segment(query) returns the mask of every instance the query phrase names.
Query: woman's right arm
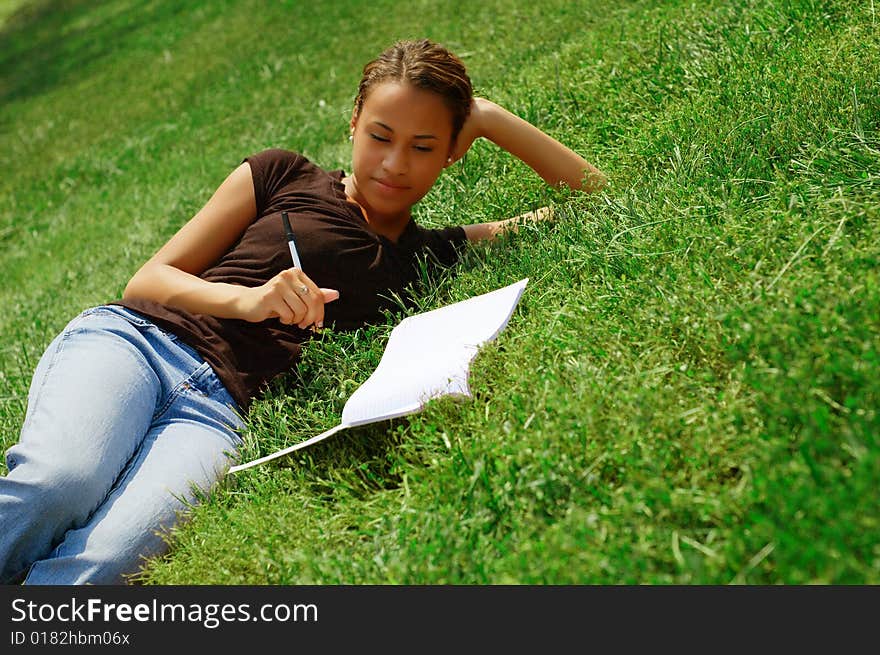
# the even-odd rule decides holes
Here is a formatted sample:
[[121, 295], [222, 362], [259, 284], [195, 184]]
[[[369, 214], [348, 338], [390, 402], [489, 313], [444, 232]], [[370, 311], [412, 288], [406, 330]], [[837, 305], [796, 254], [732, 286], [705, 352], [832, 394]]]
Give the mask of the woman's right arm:
[[[337, 291], [320, 289], [300, 269], [287, 269], [263, 285], [253, 288], [230, 284], [205, 281], [198, 277], [231, 248], [256, 217], [256, 202], [250, 165], [245, 162], [235, 169], [217, 189], [205, 206], [135, 273], [126, 287], [123, 297], [127, 299], [141, 298], [198, 313], [224, 318], [235, 318], [255, 322], [277, 317], [285, 324], [296, 324], [304, 328], [314, 324], [320, 327], [323, 321], [324, 304], [338, 297]], [[307, 293], [296, 292], [303, 284], [309, 289]]]

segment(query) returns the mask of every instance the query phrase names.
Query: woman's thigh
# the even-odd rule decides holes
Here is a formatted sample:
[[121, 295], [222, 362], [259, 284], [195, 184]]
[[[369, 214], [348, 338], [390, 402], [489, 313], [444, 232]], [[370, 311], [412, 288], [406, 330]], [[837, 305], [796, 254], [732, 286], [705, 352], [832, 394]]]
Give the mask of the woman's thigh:
[[[223, 415], [222, 409], [210, 408], [206, 411], [190, 408], [185, 417], [169, 415], [152, 428], [116, 485], [99, 508], [82, 527], [69, 531], [50, 557], [34, 563], [25, 584], [120, 584], [140, 569], [146, 558], [158, 556], [168, 549], [169, 531], [186, 517], [186, 511], [214, 486], [229, 466], [229, 459], [241, 442], [235, 430], [239, 426], [217, 421], [194, 421], [192, 415]], [[198, 399], [203, 405], [209, 401]]]
[[73, 320], [46, 350], [35, 371], [29, 394], [26, 414], [19, 440], [6, 454], [10, 478], [50, 493], [58, 487], [70, 487], [62, 493], [73, 492], [87, 516], [105, 497], [149, 430], [161, 393], [161, 383], [144, 356], [134, 334], [125, 334], [129, 329], [120, 319], [89, 310]]
[[[26, 582], [32, 584], [101, 584], [122, 582], [125, 575], [136, 572], [143, 558], [165, 551], [165, 541], [162, 534], [175, 524], [180, 513], [197, 500], [199, 490], [207, 492], [224, 473], [229, 464], [227, 458], [241, 443], [239, 432], [243, 423], [233, 400], [213, 371], [192, 349], [179, 343], [175, 337], [136, 317], [131, 317], [135, 337], [125, 325], [120, 336], [129, 341], [141, 340], [138, 351], [151, 363], [150, 369], [158, 379], [158, 392], [151, 395], [146, 426], [138, 430], [134, 449], [95, 510], [83, 521], [72, 526], [51, 554], [34, 562]], [[134, 399], [117, 397], [116, 401], [123, 407]]]
[[5, 527], [0, 533], [0, 579], [5, 580], [26, 569], [33, 561], [46, 556], [70, 528], [82, 525], [104, 501], [151, 427], [160, 386], [124, 322], [91, 310], [74, 319], [48, 347], [35, 370], [28, 399], [28, 407], [18, 443], [6, 452], [9, 474], [0, 478], [0, 521]]

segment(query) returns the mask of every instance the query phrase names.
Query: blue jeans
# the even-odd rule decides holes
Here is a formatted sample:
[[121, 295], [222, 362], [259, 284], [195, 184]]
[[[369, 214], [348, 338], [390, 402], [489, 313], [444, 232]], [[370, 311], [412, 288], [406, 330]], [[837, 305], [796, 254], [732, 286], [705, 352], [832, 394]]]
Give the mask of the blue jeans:
[[183, 518], [182, 514], [225, 473], [230, 457], [242, 443], [238, 431], [244, 426], [234, 401], [211, 368], [194, 349], [135, 312], [116, 306], [102, 306], [82, 312], [50, 344], [35, 370], [19, 442], [6, 452], [9, 475], [0, 478], [0, 583], [18, 582], [26, 574], [25, 584], [122, 584], [128, 574], [137, 572], [145, 558], [167, 551], [167, 530]]

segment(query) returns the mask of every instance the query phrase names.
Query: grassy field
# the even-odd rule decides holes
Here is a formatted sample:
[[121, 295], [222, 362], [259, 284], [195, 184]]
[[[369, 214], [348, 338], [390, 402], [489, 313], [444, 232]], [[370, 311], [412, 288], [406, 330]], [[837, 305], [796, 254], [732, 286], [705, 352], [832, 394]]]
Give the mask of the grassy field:
[[[880, 584], [880, 220], [880, 24], [873, 1], [825, 0], [603, 2], [599, 0], [354, 2], [33, 1], [0, 5], [0, 351], [0, 436], [4, 449], [17, 439], [33, 366], [52, 337], [80, 310], [119, 297], [132, 272], [194, 213], [243, 157], [269, 146], [296, 149], [327, 168], [349, 168], [348, 119], [362, 65], [397, 38], [430, 36], [462, 55], [478, 90], [571, 146], [609, 175], [610, 186], [594, 198], [548, 190], [524, 165], [483, 141], [416, 208], [421, 223], [436, 226], [503, 218], [546, 203], [555, 206], [560, 220], [470, 252], [455, 277], [444, 278], [419, 297], [427, 310], [528, 277], [532, 280], [506, 331], [472, 365], [473, 401], [440, 400], [411, 418], [344, 432], [285, 460], [230, 477], [173, 536], [170, 556], [145, 565], [144, 584], [530, 583], [597, 584]], [[276, 382], [250, 413], [243, 458], [250, 460], [335, 426], [345, 400], [376, 366], [396, 317], [349, 335], [328, 333], [308, 347], [301, 367]]]

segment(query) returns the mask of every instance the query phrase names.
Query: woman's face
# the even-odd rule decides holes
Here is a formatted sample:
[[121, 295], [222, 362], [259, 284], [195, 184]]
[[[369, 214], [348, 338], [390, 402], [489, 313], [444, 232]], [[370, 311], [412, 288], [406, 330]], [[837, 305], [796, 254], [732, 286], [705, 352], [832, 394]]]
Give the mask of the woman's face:
[[364, 208], [371, 223], [395, 222], [409, 216], [410, 208], [428, 192], [446, 165], [451, 152], [452, 115], [440, 96], [434, 93], [416, 88], [406, 83], [386, 82], [373, 87], [368, 93], [358, 114], [352, 117], [351, 125], [353, 137], [352, 178], [354, 189], [353, 198]]

